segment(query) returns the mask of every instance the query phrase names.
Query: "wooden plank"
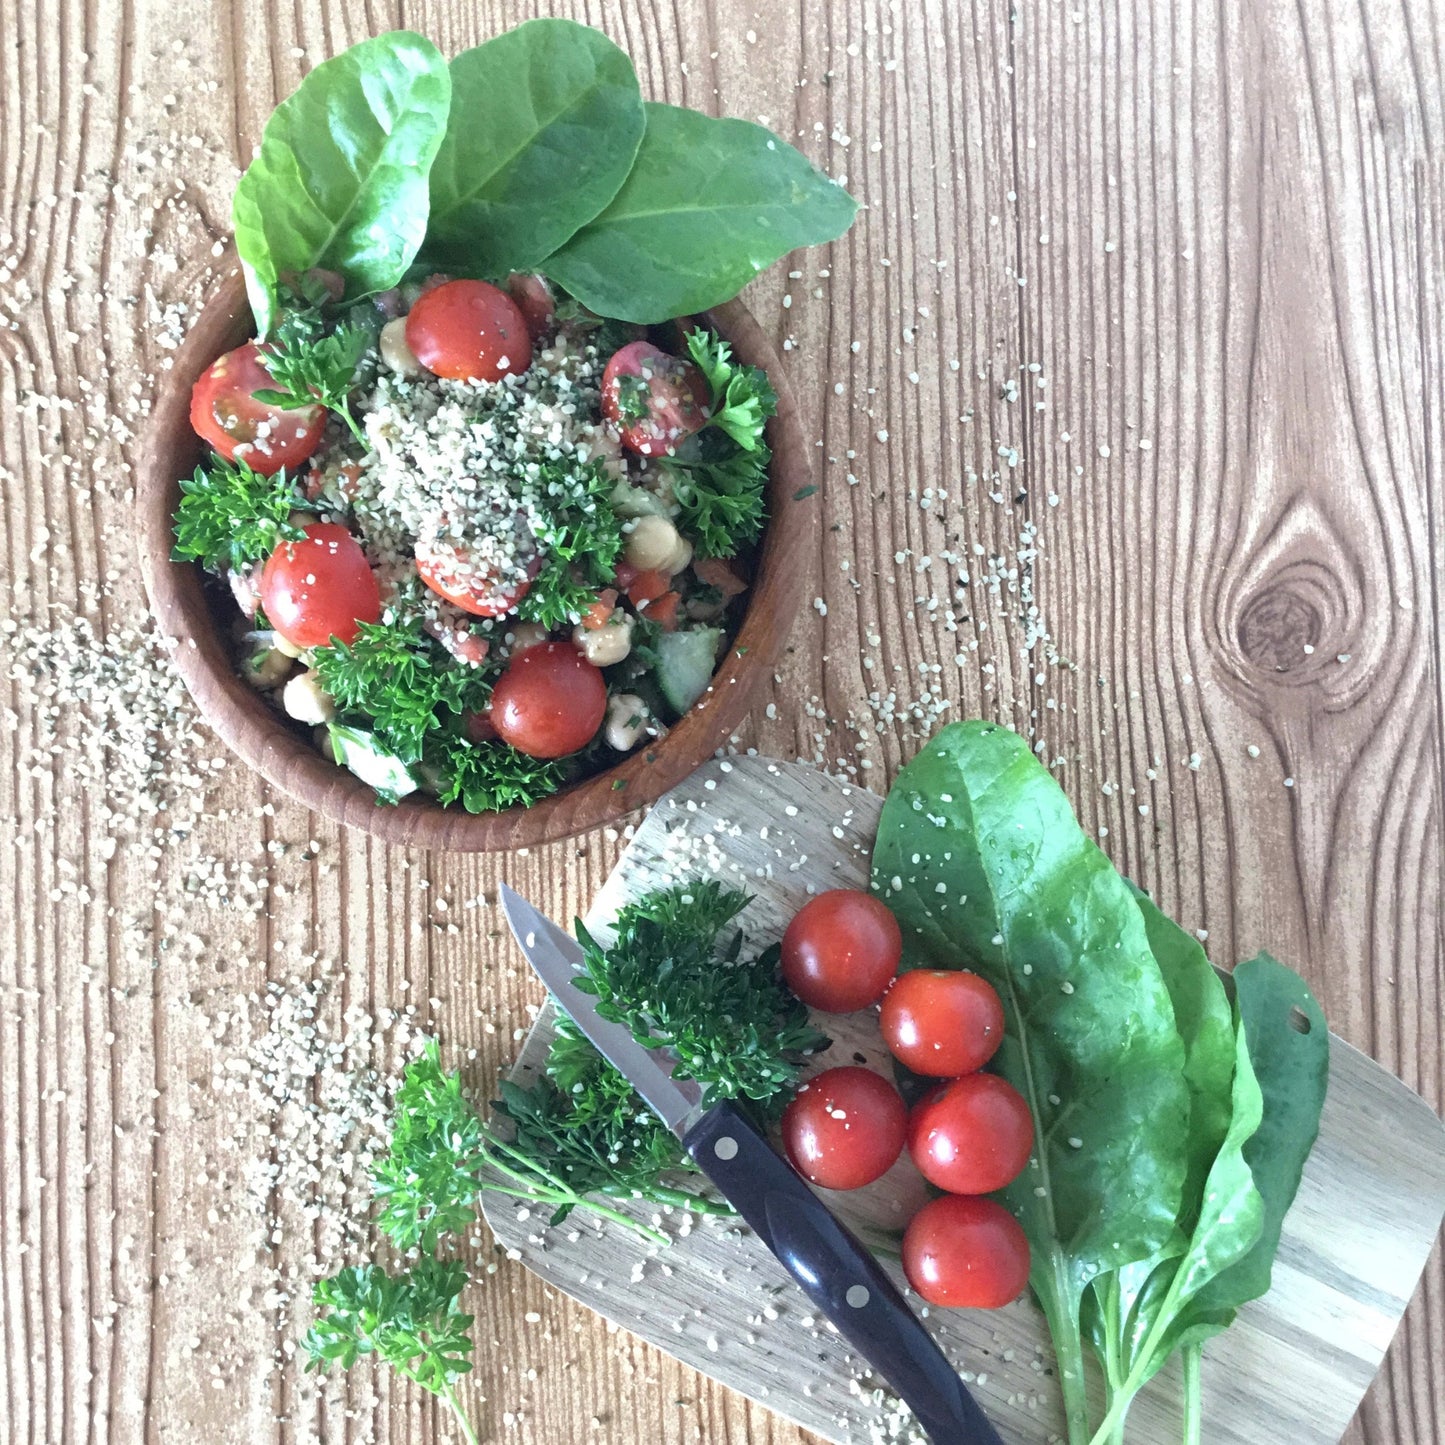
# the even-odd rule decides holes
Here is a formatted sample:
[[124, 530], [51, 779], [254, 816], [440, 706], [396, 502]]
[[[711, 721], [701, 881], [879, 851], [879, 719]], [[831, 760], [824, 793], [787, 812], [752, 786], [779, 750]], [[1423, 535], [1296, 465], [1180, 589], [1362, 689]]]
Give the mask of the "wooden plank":
[[[1337, 1038], [1332, 1041], [1330, 1083], [1321, 1134], [1283, 1233], [1270, 1294], [1244, 1308], [1235, 1327], [1205, 1350], [1206, 1437], [1219, 1445], [1253, 1445], [1269, 1432], [1296, 1445], [1334, 1445], [1354, 1415], [1403, 1314], [1445, 1212], [1445, 1128], [1418, 1096], [1367, 1057]], [[866, 1373], [754, 1235], [735, 1222], [704, 1221], [661, 1251], [616, 1226], [569, 1224], [549, 1231], [534, 1213], [490, 1197], [485, 1210], [496, 1236], [550, 1283], [707, 1373], [836, 1442], [868, 1441], [886, 1410], [858, 1397]], [[691, 877], [717, 877], [754, 894], [743, 920], [753, 947], [776, 939], [803, 899], [830, 886], [864, 886], [881, 799], [800, 765], [743, 758], [708, 765], [657, 804], [586, 916], [589, 929], [605, 938], [619, 907], [655, 887]], [[1053, 1361], [1042, 1316], [1025, 1301], [998, 1312], [931, 1311], [932, 1331], [952, 1360], [974, 1377], [978, 1399], [1007, 1441], [1043, 1445], [1064, 1429], [1061, 1401], [1049, 1377]], [[863, 1237], [885, 1241], [927, 1197], [922, 1181], [906, 1160], [869, 1189], [825, 1197]], [[1172, 1369], [1141, 1396], [1130, 1416], [1140, 1439], [1167, 1440], [1180, 1434], [1178, 1381]], [[820, 1018], [836, 1042], [818, 1065], [861, 1056], [886, 1073], [889, 1063], [873, 1017]], [[555, 1017], [550, 1004], [530, 1036], [514, 1077], [525, 1082], [544, 1066]]]
[[[0, 30], [0, 616], [42, 619], [77, 608], [113, 639], [143, 616], [126, 495], [146, 393], [229, 225], [230, 193], [272, 107], [319, 58], [402, 22], [455, 51], [544, 10], [601, 24], [632, 52], [649, 96], [768, 121], [848, 182], [869, 207], [846, 242], [762, 277], [746, 297], [782, 348], [824, 457], [824, 530], [801, 558], [828, 609], [800, 619], [787, 662], [739, 744], [849, 770], [881, 789], [927, 728], [930, 683], [957, 715], [1039, 725], [1089, 823], [1108, 827], [1107, 847], [1228, 956], [1268, 943], [1309, 971], [1340, 1031], [1443, 1105], [1440, 580], [1445, 571], [1441, 469], [1445, 326], [1444, 13], [1426, 0], [1354, 6], [1065, 3], [652, 0], [334, 0], [303, 6], [256, 0], [184, 13], [161, 0], [27, 0]], [[584, 910], [622, 843], [604, 834], [508, 861], [429, 857], [374, 846], [271, 799], [236, 766], [208, 773], [201, 819], [183, 836], [106, 817], [102, 784], [76, 766], [73, 718], [58, 717], [58, 755], [28, 763], [50, 726], [0, 641], [0, 1384], [0, 1438], [39, 1445], [119, 1441], [440, 1442], [444, 1417], [381, 1373], [319, 1391], [291, 1362], [315, 1249], [302, 1220], [252, 1261], [235, 1197], [234, 1121], [211, 1094], [206, 1019], [257, 989], [337, 965], [334, 1010], [418, 1001], [486, 1088], [542, 997], [484, 905], [503, 874], [559, 918]], [[799, 1445], [804, 1433], [577, 1308], [513, 1263], [471, 1293], [482, 1349], [467, 1399], [485, 1434], [546, 1445], [580, 1441]], [[1351, 1445], [1445, 1445], [1445, 1261], [1437, 1256], [1350, 1438]], [[208, 903], [194, 884], [218, 866], [249, 868], [270, 899], [261, 910]], [[1025, 579], [1073, 672], [1021, 652]], [[202, 937], [199, 956], [159, 948], [169, 918]], [[986, 582], [961, 606], [945, 547]], [[1026, 522], [1040, 550], [1012, 580]], [[211, 761], [170, 732], [160, 748]], [[1289, 670], [1268, 671], [1275, 632]]]

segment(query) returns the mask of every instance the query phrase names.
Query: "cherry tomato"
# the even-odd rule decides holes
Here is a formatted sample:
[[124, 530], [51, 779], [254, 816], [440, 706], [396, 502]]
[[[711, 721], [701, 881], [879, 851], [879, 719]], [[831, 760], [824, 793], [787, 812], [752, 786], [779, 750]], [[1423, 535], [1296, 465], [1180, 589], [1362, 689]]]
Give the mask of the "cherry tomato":
[[543, 340], [555, 329], [555, 303], [550, 285], [545, 277], [539, 274], [513, 273], [506, 278], [507, 293], [522, 315], [532, 342]]
[[488, 283], [475, 280], [453, 280], [423, 293], [406, 317], [405, 338], [408, 345], [421, 364], [438, 376], [450, 379], [496, 381], [504, 375], [525, 372], [532, 362], [532, 344], [522, 312], [507, 294]]
[[190, 407], [190, 422], [196, 433], [226, 459], [243, 461], [259, 474], [272, 475], [283, 468], [295, 469], [318, 449], [325, 429], [326, 410], [319, 405], [289, 411], [257, 401], [252, 393], [277, 385], [260, 360], [261, 353], [255, 342], [249, 342], [219, 358], [194, 384]]
[[1022, 1172], [1029, 1160], [1034, 1140], [1032, 1119], [1026, 1101], [1008, 1082], [994, 1074], [975, 1073], [934, 1088], [913, 1108], [908, 1121], [908, 1148], [916, 1166], [933, 1185], [956, 1194], [986, 1194], [1005, 1187]]
[[928, 1303], [939, 1307], [1000, 1308], [1017, 1298], [1027, 1285], [1031, 1265], [1028, 1239], [1018, 1221], [998, 1202], [984, 1198], [947, 1195], [930, 1201], [914, 1216], [905, 1233], [902, 1249], [904, 1271], [911, 1287]]
[[672, 454], [680, 442], [706, 424], [709, 390], [705, 379], [695, 366], [665, 352], [648, 341], [635, 341], [624, 346], [610, 358], [602, 378], [602, 414], [618, 428], [623, 446], [642, 456]]
[[570, 642], [545, 641], [516, 654], [493, 689], [490, 718], [500, 738], [520, 751], [537, 758], [557, 758], [577, 751], [593, 738], [602, 722], [608, 698], [601, 670], [585, 659]]
[[531, 588], [530, 578], [521, 578], [505, 586], [499, 585], [494, 575], [484, 566], [479, 566], [469, 557], [464, 548], [448, 538], [424, 534], [415, 543], [414, 554], [418, 574], [427, 587], [454, 605], [475, 616], [502, 617], [512, 612]]
[[813, 1183], [835, 1190], [855, 1189], [871, 1183], [888, 1171], [902, 1152], [906, 1134], [907, 1110], [896, 1088], [881, 1076], [862, 1067], [844, 1066], [826, 1070], [803, 1084], [783, 1114], [782, 1133], [786, 1152], [795, 1169]]
[[901, 932], [895, 917], [881, 901], [866, 893], [848, 888], [828, 891], [810, 900], [791, 921], [782, 939], [781, 976], [793, 993], [811, 1007], [836, 1014], [856, 1011], [877, 1002], [896, 973], [901, 958]]
[[883, 999], [879, 1021], [885, 1043], [896, 1058], [913, 1072], [929, 1076], [951, 1078], [977, 1071], [993, 1057], [1003, 1039], [1004, 1017], [999, 995], [986, 980], [970, 972], [917, 969], [898, 976]]
[[260, 600], [268, 620], [285, 641], [298, 648], [324, 646], [334, 639], [348, 644], [356, 638], [360, 622], [377, 622], [382, 614], [378, 583], [358, 542], [344, 525], [318, 522], [305, 527], [305, 541], [284, 542], [269, 556], [261, 575]]

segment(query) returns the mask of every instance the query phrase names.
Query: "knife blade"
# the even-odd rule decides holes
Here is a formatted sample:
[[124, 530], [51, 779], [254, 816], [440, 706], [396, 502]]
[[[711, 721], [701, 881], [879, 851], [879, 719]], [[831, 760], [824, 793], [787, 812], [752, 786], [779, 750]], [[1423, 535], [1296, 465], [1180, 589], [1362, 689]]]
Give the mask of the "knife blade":
[[703, 1109], [699, 1085], [673, 1076], [669, 1052], [640, 1046], [626, 1027], [599, 1016], [595, 997], [572, 987], [584, 955], [574, 939], [504, 883], [500, 891], [504, 913], [522, 951], [562, 1008], [596, 1048], [626, 1076], [646, 1102], [681, 1140], [685, 1149], [841, 1333], [897, 1391], [936, 1445], [1004, 1445], [934, 1340], [869, 1251], [830, 1211], [772, 1146], [752, 1119], [731, 1100]]

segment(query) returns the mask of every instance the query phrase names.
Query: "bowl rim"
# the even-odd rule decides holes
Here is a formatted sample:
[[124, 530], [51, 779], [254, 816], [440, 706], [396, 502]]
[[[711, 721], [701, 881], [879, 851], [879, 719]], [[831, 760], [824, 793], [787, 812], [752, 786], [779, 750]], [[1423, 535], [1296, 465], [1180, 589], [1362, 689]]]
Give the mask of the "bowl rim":
[[777, 352], [747, 308], [735, 299], [700, 316], [731, 344], [738, 360], [765, 370], [778, 396], [777, 413], [767, 427], [772, 456], [767, 493], [769, 514], [746, 611], [704, 697], [660, 741], [530, 807], [476, 815], [416, 793], [393, 806], [378, 804], [373, 789], [300, 737], [238, 673], [204, 595], [200, 564], [172, 561], [173, 523], [181, 478], [191, 475], [204, 449], [189, 424], [189, 397], [195, 380], [216, 358], [255, 334], [243, 280], [233, 247], [220, 263], [224, 270], [157, 387], [136, 473], [137, 542], [144, 586], [165, 645], [205, 721], [235, 754], [279, 791], [328, 818], [392, 843], [451, 851], [498, 852], [552, 842], [621, 821], [658, 798], [721, 749], [743, 720], [758, 684], [771, 672], [806, 593], [819, 514], [812, 448], [804, 435], [795, 394]]

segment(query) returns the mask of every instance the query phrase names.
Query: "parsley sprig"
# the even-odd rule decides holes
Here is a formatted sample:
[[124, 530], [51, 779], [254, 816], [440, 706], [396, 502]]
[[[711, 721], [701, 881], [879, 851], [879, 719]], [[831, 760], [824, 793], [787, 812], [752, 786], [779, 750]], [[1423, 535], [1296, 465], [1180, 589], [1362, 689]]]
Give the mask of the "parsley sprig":
[[427, 749], [428, 760], [437, 768], [442, 780], [437, 796], [444, 805], [460, 801], [466, 810], [473, 813], [500, 811], [516, 806], [528, 806], [556, 792], [567, 777], [565, 765], [557, 760], [533, 758], [502, 742], [476, 742], [451, 732], [434, 735]]
[[539, 480], [544, 497], [544, 518], [533, 527], [545, 561], [516, 609], [521, 620], [538, 622], [550, 631], [577, 623], [596, 599], [597, 590], [611, 582], [623, 544], [621, 521], [610, 500], [614, 485], [598, 461], [579, 468], [550, 463], [542, 468]]
[[430, 1258], [419, 1261], [409, 1272], [394, 1276], [374, 1264], [349, 1268], [317, 1283], [312, 1296], [321, 1313], [303, 1341], [308, 1370], [326, 1371], [333, 1363], [349, 1369], [362, 1356], [375, 1355], [397, 1371], [448, 1403], [469, 1445], [478, 1445], [478, 1435], [463, 1410], [454, 1389], [455, 1382], [472, 1369], [473, 1342], [468, 1334], [474, 1318], [460, 1311], [457, 1300], [468, 1279], [463, 1265]]
[[350, 408], [350, 395], [357, 369], [372, 340], [372, 330], [355, 322], [344, 322], [330, 330], [318, 307], [306, 307], [288, 311], [260, 352], [260, 360], [277, 385], [273, 388], [264, 388], [253, 393], [257, 400], [289, 411], [321, 404], [340, 417], [358, 441], [367, 446], [365, 435]]
[[435, 1042], [407, 1066], [397, 1097], [390, 1151], [373, 1166], [374, 1195], [381, 1206], [377, 1225], [400, 1248], [434, 1249], [442, 1237], [470, 1226], [481, 1194], [489, 1190], [549, 1207], [558, 1221], [580, 1205], [664, 1245], [668, 1237], [596, 1198], [587, 1196], [552, 1166], [552, 1161], [519, 1142], [505, 1139], [481, 1119], [464, 1092], [459, 1073], [442, 1070]]
[[215, 571], [222, 567], [238, 570], [267, 558], [281, 541], [303, 539], [303, 530], [288, 523], [292, 511], [305, 505], [293, 481], [282, 471], [268, 477], [254, 471], [247, 463], [215, 456], [207, 465], [197, 467], [193, 478], [180, 481], [182, 499], [176, 513], [174, 560], [196, 561]]
[[694, 540], [699, 556], [731, 557], [760, 536], [766, 517], [765, 494], [771, 453], [764, 439], [766, 421], [776, 413], [777, 397], [764, 371], [734, 362], [729, 344], [712, 332], [697, 328], [687, 335], [688, 352], [709, 384], [710, 416], [708, 423], [661, 463], [671, 479], [682, 530]]
[[657, 891], [624, 907], [617, 917], [613, 942], [604, 947], [579, 924], [576, 931], [584, 953], [583, 973], [573, 986], [596, 997], [600, 1016], [626, 1025], [637, 1039], [650, 1047], [670, 1047], [675, 1057], [675, 1075], [701, 1083], [705, 1104], [741, 1097], [769, 1110], [794, 1083], [804, 1058], [828, 1045], [828, 1038], [810, 1026], [807, 1008], [780, 983], [777, 945], [745, 959], [740, 930], [719, 949], [719, 936], [748, 903], [748, 895], [708, 879]]

